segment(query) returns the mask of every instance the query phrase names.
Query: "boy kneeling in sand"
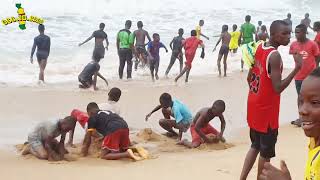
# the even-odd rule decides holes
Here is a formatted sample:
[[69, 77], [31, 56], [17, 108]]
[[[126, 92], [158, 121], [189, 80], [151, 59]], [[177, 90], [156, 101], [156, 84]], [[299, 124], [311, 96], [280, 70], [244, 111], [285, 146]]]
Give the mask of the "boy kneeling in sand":
[[[108, 96], [108, 101], [105, 103], [99, 104], [99, 108], [102, 110], [107, 110], [117, 114], [120, 115], [120, 108], [117, 104], [117, 103], [120, 99], [121, 95], [121, 91], [119, 88], [115, 87], [114, 87], [109, 91]], [[79, 123], [83, 129], [87, 129], [88, 121], [89, 118], [87, 113], [77, 109], [73, 109], [71, 113], [71, 117]], [[69, 140], [67, 144], [68, 145], [72, 147], [76, 147], [75, 146], [73, 143], [73, 138], [76, 125], [75, 123], [75, 125], [69, 134]]]
[[[146, 122], [150, 116], [155, 112], [161, 109], [162, 109], [162, 113], [165, 119], [160, 119], [159, 121], [159, 125], [169, 133], [166, 134], [170, 137], [174, 136], [178, 136], [179, 141], [180, 141], [182, 137], [182, 133], [187, 131], [189, 128], [190, 124], [192, 120], [192, 116], [191, 112], [187, 107], [187, 106], [183, 104], [179, 101], [175, 99], [173, 101], [171, 95], [167, 93], [163, 93], [160, 97], [160, 105], [159, 105], [150, 113], [146, 116]], [[174, 131], [173, 128], [177, 129], [179, 130], [179, 134]], [[175, 120], [170, 120], [171, 115]]]
[[131, 149], [129, 149], [130, 142], [129, 135], [129, 129], [127, 124], [125, 120], [118, 115], [110, 111], [101, 111], [96, 103], [93, 102], [88, 104], [87, 108], [87, 112], [89, 116], [88, 125], [88, 129], [86, 134], [84, 138], [83, 146], [81, 152], [82, 156], [87, 156], [88, 152], [91, 142], [91, 137], [97, 132], [103, 135], [104, 139], [102, 145], [101, 158], [108, 160], [116, 160], [122, 158], [128, 158], [136, 160], [141, 160], [141, 158], [135, 155]]
[[[28, 136], [28, 141], [29, 147], [24, 149], [22, 153], [24, 155], [30, 153], [40, 159], [46, 159], [50, 161], [58, 161], [64, 159], [64, 155], [68, 153], [68, 152], [65, 148], [64, 144], [66, 133], [70, 131], [74, 126], [76, 122], [70, 116], [63, 119], [58, 120], [53, 122], [49, 121], [42, 122], [38, 124], [35, 128]], [[54, 139], [61, 135], [60, 143], [56, 139]]]
[[[203, 143], [217, 143], [220, 141], [225, 142], [225, 138], [224, 140], [223, 135], [225, 129], [226, 123], [224, 118], [223, 113], [225, 110], [225, 102], [221, 100], [218, 100], [213, 103], [212, 107], [204, 108], [201, 109], [195, 116], [190, 128], [192, 137], [192, 142], [188, 142], [188, 140], [183, 140], [178, 143], [179, 145], [183, 145], [188, 147], [190, 148], [194, 148], [198, 147]], [[221, 124], [221, 131], [220, 133], [213, 127], [208, 123], [216, 117], [219, 117]], [[211, 136], [214, 135], [216, 136]]]

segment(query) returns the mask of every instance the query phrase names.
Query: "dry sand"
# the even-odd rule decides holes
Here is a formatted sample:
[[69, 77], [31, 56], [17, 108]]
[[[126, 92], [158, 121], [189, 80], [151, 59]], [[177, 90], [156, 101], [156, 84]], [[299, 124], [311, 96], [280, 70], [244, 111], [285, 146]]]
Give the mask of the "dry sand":
[[[50, 85], [42, 87], [0, 87], [0, 94], [2, 104], [1, 108], [0, 155], [0, 165], [1, 179], [15, 180], [44, 179], [50, 180], [63, 179], [86, 179], [91, 178], [98, 179], [162, 179], [222, 179], [231, 180], [238, 179], [246, 153], [250, 145], [248, 133], [246, 126], [246, 111], [247, 89], [245, 73], [235, 73], [226, 78], [206, 77], [192, 77], [189, 84], [184, 84], [183, 79], [176, 86], [171, 79], [167, 80], [163, 79], [156, 83], [140, 81], [122, 82], [111, 82], [111, 86], [121, 87], [123, 93], [120, 101], [121, 113], [130, 126], [132, 140], [148, 150], [153, 157], [148, 160], [133, 162], [129, 160], [109, 161], [97, 159], [94, 152], [87, 158], [77, 157], [75, 161], [69, 162], [65, 161], [55, 162], [42, 161], [29, 156], [22, 157], [15, 151], [14, 144], [22, 143], [27, 139], [27, 134], [37, 122], [67, 116], [74, 107], [84, 110], [88, 102], [94, 101], [100, 103], [106, 101], [107, 95], [107, 90], [103, 89], [97, 92], [78, 90], [76, 84]], [[145, 122], [144, 118], [158, 103], [159, 95], [164, 92], [169, 92], [176, 98], [187, 104], [194, 113], [202, 107], [210, 106], [214, 100], [221, 99], [226, 101], [227, 108], [225, 114], [227, 122], [226, 136], [228, 144], [203, 145], [197, 149], [189, 149], [175, 145], [176, 141], [160, 135], [165, 132], [158, 127], [157, 120], [162, 117], [160, 112], [156, 113], [151, 117], [149, 122]], [[307, 152], [307, 141], [301, 129], [292, 127], [287, 123], [296, 118], [297, 114], [295, 88], [291, 86], [282, 94], [282, 99], [280, 119], [282, 125], [279, 131], [279, 137], [277, 147], [277, 157], [272, 161], [278, 166], [280, 158], [286, 160], [294, 179], [302, 179]], [[79, 144], [84, 135], [83, 130], [77, 128], [75, 140]], [[248, 179], [255, 179], [256, 173], [256, 164], [253, 170]], [[70, 150], [75, 157], [79, 150], [79, 146]], [[215, 120], [214, 125], [218, 130], [220, 125], [219, 120]]]

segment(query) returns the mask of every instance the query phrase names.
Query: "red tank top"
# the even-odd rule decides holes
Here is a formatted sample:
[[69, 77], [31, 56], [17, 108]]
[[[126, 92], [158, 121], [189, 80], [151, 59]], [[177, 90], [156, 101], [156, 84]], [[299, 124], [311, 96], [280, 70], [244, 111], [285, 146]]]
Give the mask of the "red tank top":
[[270, 55], [277, 50], [273, 47], [265, 47], [263, 43], [257, 47], [255, 58], [255, 63], [252, 69], [252, 75], [250, 81], [250, 88], [248, 97], [247, 110], [247, 119], [249, 127], [259, 132], [266, 133], [269, 128], [274, 129], [278, 129], [279, 125], [279, 117], [280, 99], [280, 95], [274, 90], [270, 76], [268, 68], [268, 63]]

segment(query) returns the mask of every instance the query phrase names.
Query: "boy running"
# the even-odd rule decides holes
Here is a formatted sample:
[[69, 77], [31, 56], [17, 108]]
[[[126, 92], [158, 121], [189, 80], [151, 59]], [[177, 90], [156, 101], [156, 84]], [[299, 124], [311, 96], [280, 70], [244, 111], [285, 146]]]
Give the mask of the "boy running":
[[234, 53], [237, 53], [237, 50], [239, 46], [239, 40], [241, 32], [239, 31], [237, 31], [237, 26], [235, 23], [233, 26], [233, 32], [230, 33], [231, 37], [230, 43], [229, 46], [230, 51]]
[[217, 63], [219, 73], [219, 77], [221, 77], [221, 60], [223, 56], [224, 60], [223, 59], [224, 66], [224, 77], [228, 76], [227, 75], [226, 72], [227, 68], [227, 64], [226, 61], [228, 57], [229, 50], [229, 46], [231, 38], [231, 36], [228, 32], [228, 27], [227, 25], [223, 25], [222, 28], [222, 32], [218, 41], [216, 44], [215, 48], [212, 50], [215, 51], [216, 49], [221, 40], [222, 42], [222, 44], [220, 48]]
[[153, 36], [153, 41], [150, 41], [148, 44], [148, 51], [150, 63], [150, 68], [152, 80], [153, 82], [155, 81], [154, 79], [155, 77], [157, 81], [159, 79], [158, 72], [160, 60], [160, 56], [159, 53], [160, 48], [165, 48], [166, 52], [168, 52], [168, 50], [165, 45], [161, 42], [160, 41], [160, 35], [156, 33], [154, 33]]
[[135, 64], [135, 70], [137, 70], [138, 66], [138, 65], [141, 61], [141, 66], [144, 67], [147, 63], [147, 54], [148, 56], [145, 46], [145, 39], [147, 38], [149, 43], [151, 40], [148, 31], [144, 30], [143, 27], [143, 23], [142, 21], [138, 21], [137, 24], [138, 30], [135, 30], [133, 33], [133, 40], [134, 38], [136, 42], [135, 45], [135, 55], [136, 59]]
[[167, 77], [169, 73], [169, 72], [176, 60], [177, 59], [179, 60], [180, 64], [180, 73], [181, 73], [183, 66], [183, 53], [182, 51], [184, 38], [182, 37], [184, 33], [184, 31], [181, 27], [178, 31], [179, 36], [175, 37], [170, 43], [170, 47], [172, 51], [171, 59], [168, 67], [165, 73], [166, 78]]
[[183, 46], [185, 50], [185, 54], [186, 60], [184, 69], [181, 71], [179, 75], [175, 78], [175, 82], [177, 82], [180, 77], [184, 75], [184, 73], [186, 73], [186, 77], [185, 82], [188, 82], [188, 79], [190, 71], [192, 67], [192, 61], [193, 61], [197, 50], [199, 45], [202, 47], [201, 58], [204, 58], [205, 55], [204, 50], [204, 46], [203, 42], [196, 37], [197, 34], [195, 30], [192, 30], [191, 33], [191, 37], [187, 38], [184, 42], [183, 40]]

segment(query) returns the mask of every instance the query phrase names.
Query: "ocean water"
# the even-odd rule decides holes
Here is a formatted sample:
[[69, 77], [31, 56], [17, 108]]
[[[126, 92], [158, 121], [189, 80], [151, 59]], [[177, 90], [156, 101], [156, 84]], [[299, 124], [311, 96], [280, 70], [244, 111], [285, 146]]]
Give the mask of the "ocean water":
[[[273, 20], [286, 18], [286, 13], [291, 12], [294, 25], [298, 24], [306, 12], [310, 13], [311, 20], [320, 20], [320, 0], [272, 0], [262, 2], [254, 0], [226, 0], [222, 1], [212, 0], [134, 0], [57, 0], [53, 1], [45, 0], [1, 0], [0, 13], [0, 19], [13, 16], [17, 17], [15, 3], [21, 2], [26, 14], [40, 17], [45, 20], [46, 32], [51, 38], [51, 50], [46, 71], [46, 82], [53, 83], [77, 82], [77, 76], [85, 65], [90, 61], [94, 44], [94, 39], [79, 48], [77, 45], [91, 35], [93, 31], [97, 30], [100, 22], [104, 22], [106, 26], [105, 30], [109, 36], [110, 46], [101, 63], [101, 73], [109, 79], [117, 80], [118, 74], [117, 70], [119, 62], [115, 45], [117, 32], [124, 27], [124, 21], [128, 19], [133, 20], [132, 31], [136, 29], [136, 22], [140, 20], [144, 21], [144, 27], [151, 34], [156, 32], [160, 34], [162, 42], [169, 48], [169, 44], [173, 37], [177, 35], [177, 30], [181, 27], [185, 29], [185, 37], [189, 37], [190, 31], [194, 29], [200, 19], [205, 19], [203, 33], [210, 37], [210, 41], [204, 40], [206, 47], [206, 58], [201, 61], [199, 53], [193, 64], [192, 75], [198, 75], [217, 74], [216, 66], [217, 52], [211, 52], [217, 40], [214, 36], [219, 35], [222, 25], [227, 24], [231, 28], [232, 24], [239, 24], [243, 23], [245, 15], [250, 14], [252, 18], [252, 23], [257, 24], [257, 21], [262, 20], [264, 24], [269, 25]], [[30, 64], [29, 59], [34, 37], [38, 35], [37, 24], [27, 22], [27, 29], [23, 31], [18, 28], [18, 24], [14, 23], [7, 26], [0, 24], [0, 84], [17, 85], [31, 85], [37, 83], [38, 69], [37, 63]], [[229, 67], [229, 73], [240, 69], [240, 53], [234, 56], [230, 56], [228, 61]], [[163, 76], [171, 55], [161, 49], [160, 76]], [[292, 58], [288, 54], [288, 46], [280, 49], [282, 53], [285, 67], [289, 68], [294, 66]], [[133, 73], [133, 79], [148, 78], [148, 70], [139, 70]], [[171, 71], [173, 75], [178, 74], [178, 66], [176, 63]], [[311, 32], [309, 36], [313, 38], [315, 33]]]

